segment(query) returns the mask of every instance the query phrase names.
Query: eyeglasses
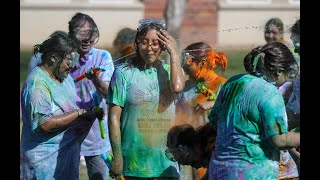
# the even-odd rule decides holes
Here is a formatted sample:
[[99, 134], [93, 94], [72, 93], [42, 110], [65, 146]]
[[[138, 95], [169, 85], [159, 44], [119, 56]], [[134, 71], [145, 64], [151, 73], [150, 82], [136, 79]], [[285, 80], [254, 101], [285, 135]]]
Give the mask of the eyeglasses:
[[138, 31], [142, 31], [140, 30], [147, 28], [149, 26], [153, 25], [158, 28], [160, 29], [164, 29], [164, 30], [166, 29], [166, 25], [165, 21], [161, 19], [150, 18], [147, 18], [139, 20], [138, 25]]
[[143, 39], [142, 41], [138, 41], [140, 46], [142, 47], [140, 48], [147, 49], [150, 45], [153, 51], [154, 49], [154, 51], [159, 49], [160, 47], [160, 43], [158, 41], [154, 42], [151, 44], [149, 44], [147, 40]]

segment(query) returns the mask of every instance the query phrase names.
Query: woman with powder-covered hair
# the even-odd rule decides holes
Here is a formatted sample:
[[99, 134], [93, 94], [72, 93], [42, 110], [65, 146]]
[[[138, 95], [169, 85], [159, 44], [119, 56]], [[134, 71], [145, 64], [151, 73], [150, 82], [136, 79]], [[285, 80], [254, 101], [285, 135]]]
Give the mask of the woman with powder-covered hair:
[[96, 106], [92, 106], [87, 108], [79, 108], [80, 99], [77, 95], [73, 79], [69, 74], [71, 69], [74, 67], [78, 60], [79, 56], [76, 51], [76, 46], [73, 40], [66, 35], [59, 33], [51, 36], [41, 44], [35, 44], [34, 53], [41, 53], [41, 64], [31, 69], [25, 82], [21, 94], [21, 99], [22, 121], [23, 121], [21, 139], [21, 179], [68, 179], [73, 180], [79, 178], [80, 146], [88, 133], [95, 119], [104, 117], [104, 113], [102, 109]]
[[209, 169], [209, 179], [277, 179], [278, 177], [280, 154], [280, 150], [293, 148], [300, 145], [300, 132], [288, 131], [287, 118], [285, 104], [281, 94], [276, 86], [281, 86], [284, 82], [293, 80], [298, 74], [298, 65], [288, 47], [281, 43], [277, 42], [271, 42], [260, 48], [256, 48], [251, 51], [252, 65], [247, 67], [248, 74], [238, 74], [228, 79], [222, 88], [208, 117], [212, 127], [217, 128], [217, 134], [215, 146], [210, 162]]

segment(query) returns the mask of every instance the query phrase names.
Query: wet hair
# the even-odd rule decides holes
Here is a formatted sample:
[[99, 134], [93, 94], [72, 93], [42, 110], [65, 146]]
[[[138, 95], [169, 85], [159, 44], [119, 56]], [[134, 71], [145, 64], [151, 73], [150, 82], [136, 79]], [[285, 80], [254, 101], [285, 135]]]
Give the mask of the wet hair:
[[181, 125], [178, 125], [171, 128], [168, 133], [167, 138], [167, 147], [173, 148], [177, 148], [180, 145], [186, 145], [190, 147], [194, 145], [193, 144], [199, 140], [199, 138], [196, 133], [195, 129], [189, 124], [185, 124]]
[[67, 34], [66, 32], [61, 30], [56, 30], [58, 31], [54, 31], [51, 35], [50, 33], [50, 36], [53, 36], [57, 34], [62, 34], [66, 36], [68, 36], [68, 32]]
[[114, 48], [122, 55], [126, 55], [130, 54], [135, 51], [135, 39], [137, 31], [127, 27], [126, 27], [122, 29], [117, 33], [117, 35], [115, 39], [114, 38], [113, 44]]
[[206, 67], [213, 70], [216, 68], [216, 64], [224, 71], [226, 70], [228, 63], [225, 53], [221, 52], [214, 52], [209, 44], [208, 44], [204, 42], [195, 42], [197, 43], [193, 43], [187, 46], [184, 51], [185, 51], [195, 57], [191, 59], [198, 64], [202, 62], [205, 62]]
[[298, 19], [290, 29], [290, 31], [292, 34], [296, 34], [296, 35], [300, 36], [300, 19]]
[[[135, 57], [132, 58], [132, 65], [135, 66], [141, 64], [142, 60], [141, 56], [139, 52], [139, 46], [138, 46], [142, 38], [145, 37], [148, 31], [153, 29], [159, 32], [160, 31], [160, 27], [152, 23], [149, 24], [149, 25], [142, 27], [144, 28], [138, 29], [137, 28], [137, 32], [135, 38], [136, 53]], [[163, 47], [159, 41], [161, 48], [161, 50], [165, 50], [161, 47]]]
[[269, 26], [274, 25], [278, 28], [280, 33], [283, 34], [284, 30], [284, 26], [283, 21], [279, 18], [270, 18], [272, 19], [268, 20], [265, 26], [265, 31]]
[[43, 64], [49, 61], [52, 56], [53, 56], [58, 60], [64, 59], [66, 55], [71, 53], [72, 52], [76, 51], [77, 47], [75, 43], [67, 34], [59, 32], [57, 32], [52, 34], [49, 38], [42, 42], [34, 46], [34, 54], [39, 53], [37, 52], [42, 53], [41, 59]]
[[68, 23], [68, 27], [69, 31], [68, 33], [71, 38], [75, 38], [75, 29], [81, 27], [87, 22], [90, 24], [91, 28], [95, 30], [96, 31], [90, 31], [91, 33], [89, 37], [90, 39], [96, 32], [97, 34], [97, 38], [99, 38], [99, 31], [97, 26], [95, 22], [89, 15], [78, 12], [79, 13], [76, 13]]
[[198, 127], [196, 130], [189, 124], [178, 125], [171, 128], [168, 133], [167, 136], [167, 147], [174, 148], [178, 148], [179, 145], [185, 145], [189, 147], [193, 147], [195, 145], [199, 143], [205, 151], [205, 153], [207, 153], [211, 154], [214, 148], [216, 133], [215, 129], [211, 127], [209, 123], [206, 124], [206, 125]]
[[[244, 67], [248, 73], [257, 76], [262, 76], [263, 72], [267, 71], [273, 77], [277, 78], [279, 72], [283, 72], [287, 74], [292, 78], [297, 74], [298, 69], [298, 65], [292, 53], [287, 46], [279, 42], [270, 42], [262, 47], [258, 47], [254, 48], [251, 52], [246, 55], [244, 59]], [[258, 55], [261, 55], [264, 54], [264, 58], [263, 56], [258, 57]]]

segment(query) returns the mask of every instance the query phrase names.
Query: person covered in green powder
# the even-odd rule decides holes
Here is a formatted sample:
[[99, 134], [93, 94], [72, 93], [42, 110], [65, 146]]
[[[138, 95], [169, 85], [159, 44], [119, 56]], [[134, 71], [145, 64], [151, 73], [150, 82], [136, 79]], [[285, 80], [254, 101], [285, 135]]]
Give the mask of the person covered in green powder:
[[280, 154], [280, 149], [290, 149], [300, 145], [300, 133], [292, 131], [288, 132], [287, 118], [285, 104], [281, 94], [276, 86], [280, 86], [285, 82], [294, 79], [298, 72], [297, 68], [297, 63], [287, 46], [278, 42], [271, 42], [258, 49], [257, 48], [251, 51], [253, 55], [253, 67], [248, 74], [238, 74], [230, 78], [221, 89], [216, 101], [208, 117], [212, 127], [217, 128], [217, 134], [215, 146], [209, 165], [209, 179], [277, 179], [278, 177]]
[[[122, 174], [126, 180], [135, 179], [179, 179], [179, 167], [177, 163], [171, 161], [165, 156], [167, 132], [173, 124], [175, 113], [175, 106], [174, 102], [177, 94], [183, 91], [184, 85], [184, 77], [180, 58], [176, 46], [176, 42], [166, 30], [165, 22], [160, 19], [141, 19], [139, 23], [135, 39], [136, 51], [136, 56], [129, 61], [116, 67], [111, 79], [107, 100], [109, 107], [109, 114], [108, 121], [111, 146], [114, 157], [110, 171], [111, 178], [119, 178]], [[160, 59], [161, 52], [166, 50], [170, 56], [170, 66]]]

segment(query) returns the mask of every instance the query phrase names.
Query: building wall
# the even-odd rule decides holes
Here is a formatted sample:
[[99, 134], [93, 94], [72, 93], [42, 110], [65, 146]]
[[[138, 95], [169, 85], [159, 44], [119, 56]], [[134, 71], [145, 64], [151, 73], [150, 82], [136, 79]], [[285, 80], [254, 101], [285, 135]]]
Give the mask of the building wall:
[[290, 3], [289, 0], [270, 0], [270, 2], [262, 3], [255, 2], [255, 3], [250, 2], [236, 3], [232, 2], [232, 0], [220, 0], [219, 4], [218, 17], [217, 47], [243, 48], [245, 49], [254, 47], [265, 43], [264, 36], [264, 28], [265, 24], [270, 18], [277, 17], [283, 21], [284, 25], [284, 38], [291, 44], [290, 37], [289, 28], [300, 16], [300, 6], [299, 1], [295, 1], [294, 3]]
[[134, 0], [56, 0], [56, 2], [47, 0], [22, 0], [20, 3], [20, 49], [31, 50], [35, 44], [47, 38], [50, 34], [56, 30], [68, 31], [68, 23], [76, 12], [80, 12], [88, 14], [95, 20], [100, 32], [100, 37], [98, 43], [94, 46], [101, 48], [111, 47], [114, 39], [119, 30], [124, 27], [129, 27], [135, 29], [137, 28], [137, 23], [139, 19], [143, 18], [143, 5], [140, 1]]
[[[292, 25], [300, 16], [300, 0], [188, 0], [188, 3], [184, 13], [184, 19], [180, 30], [181, 38], [176, 40], [181, 43], [181, 47], [185, 47], [189, 44], [194, 42], [203, 41], [207, 42], [213, 47], [217, 49], [224, 48], [243, 48], [247, 49], [265, 43], [263, 29], [266, 22], [273, 17], [278, 17], [282, 19], [285, 25], [285, 39], [290, 42], [289, 38], [288, 27]], [[144, 17], [150, 17], [163, 18], [165, 6], [167, 0], [144, 0], [143, 2], [145, 6]]]
[[[180, 32], [180, 39], [177, 39], [182, 48], [193, 42], [202, 41], [208, 42], [212, 47], [226, 47], [245, 48], [252, 47], [265, 43], [263, 35], [263, 28], [268, 19], [272, 17], [280, 17], [288, 28], [300, 15], [300, 7], [299, 0], [188, 0]], [[125, 26], [136, 29], [138, 20], [144, 17], [164, 18], [164, 11], [167, 0], [20, 0], [20, 49], [31, 49], [33, 45], [46, 38], [55, 30], [63, 30], [67, 32], [68, 22], [75, 13], [79, 11], [88, 14], [93, 17], [99, 27], [101, 36], [99, 41], [96, 47], [110, 47], [118, 31]], [[285, 39], [289, 40], [288, 30], [285, 27]]]
[[[210, 0], [188, 0], [186, 8], [184, 12], [184, 18], [182, 22], [180, 33], [180, 39], [176, 39], [180, 44], [181, 47], [184, 48], [189, 44], [198, 41], [206, 41], [211, 45], [215, 44], [217, 37], [217, 5], [216, 1]], [[144, 14], [144, 18], [164, 18], [164, 11], [167, 0], [144, 0], [143, 2], [145, 7]]]

